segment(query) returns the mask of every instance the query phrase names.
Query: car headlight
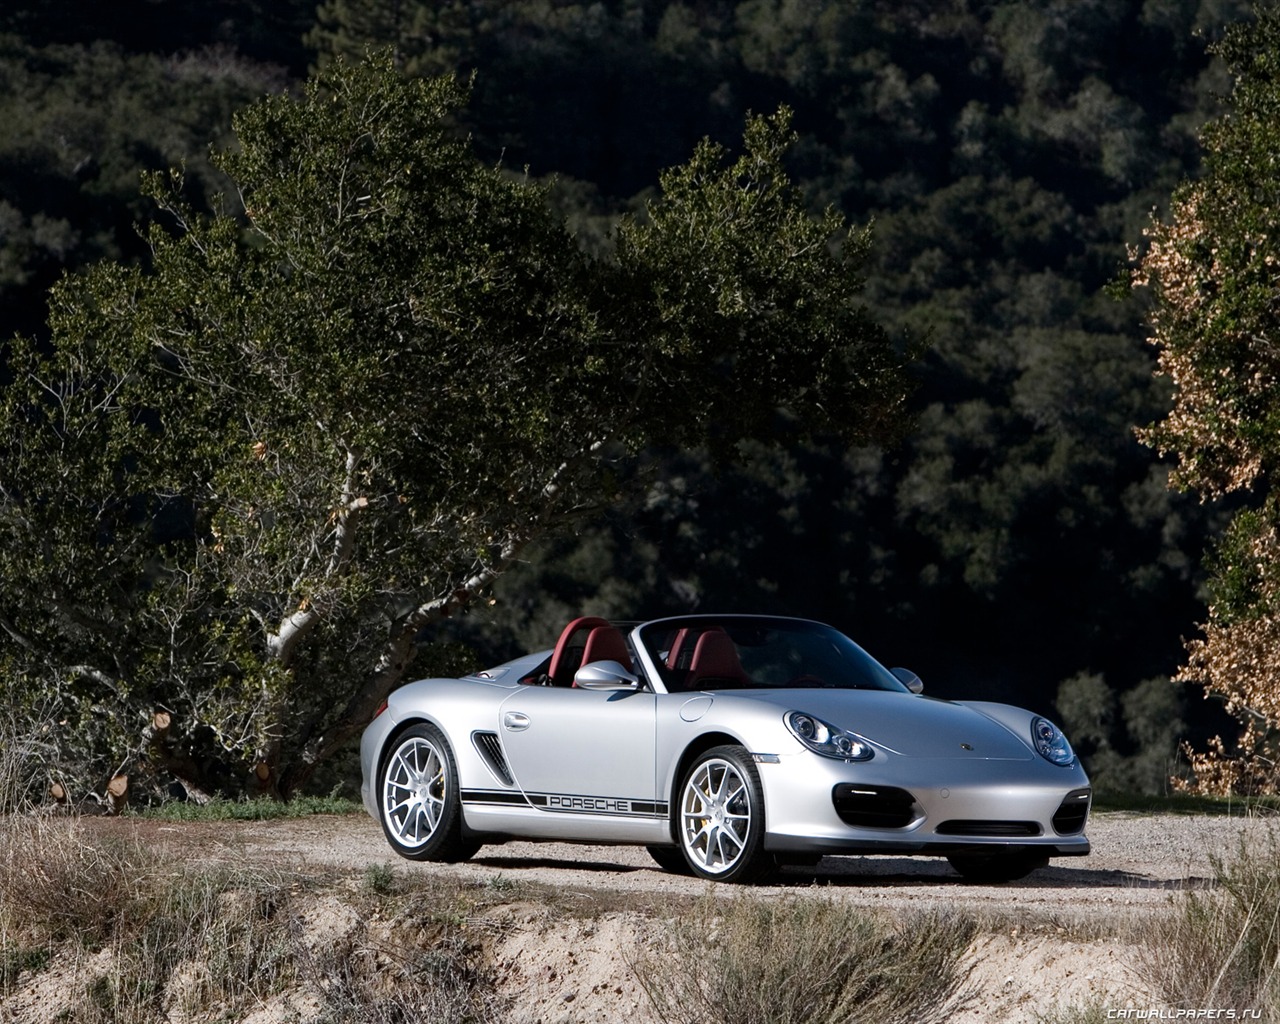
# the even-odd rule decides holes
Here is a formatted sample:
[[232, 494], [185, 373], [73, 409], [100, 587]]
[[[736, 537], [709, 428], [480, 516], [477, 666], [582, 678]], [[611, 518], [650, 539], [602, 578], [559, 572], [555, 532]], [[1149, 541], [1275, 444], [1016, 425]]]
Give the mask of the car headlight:
[[1046, 719], [1036, 716], [1031, 723], [1031, 731], [1033, 744], [1038, 752], [1053, 764], [1066, 767], [1073, 764], [1075, 760], [1074, 752], [1068, 740], [1058, 727]]
[[792, 710], [783, 717], [790, 732], [807, 748], [823, 756], [849, 761], [866, 761], [874, 757], [874, 751], [868, 743], [857, 735], [835, 727], [811, 715]]

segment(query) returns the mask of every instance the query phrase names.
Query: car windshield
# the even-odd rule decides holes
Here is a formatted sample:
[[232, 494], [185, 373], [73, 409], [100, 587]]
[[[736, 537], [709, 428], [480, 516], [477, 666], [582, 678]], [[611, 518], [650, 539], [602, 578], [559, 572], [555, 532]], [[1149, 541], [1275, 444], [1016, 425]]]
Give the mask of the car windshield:
[[732, 616], [659, 620], [640, 627], [639, 638], [669, 692], [729, 689], [815, 688], [862, 689], [909, 692], [904, 685], [849, 638], [830, 627], [814, 622], [766, 617]]

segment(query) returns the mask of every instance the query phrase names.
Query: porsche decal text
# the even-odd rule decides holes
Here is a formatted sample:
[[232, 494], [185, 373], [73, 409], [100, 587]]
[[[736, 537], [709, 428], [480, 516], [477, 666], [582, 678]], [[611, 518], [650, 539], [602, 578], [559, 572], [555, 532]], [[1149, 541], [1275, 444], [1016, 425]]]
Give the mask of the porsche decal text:
[[598, 797], [564, 796], [551, 794], [546, 797], [546, 805], [549, 809], [564, 810], [573, 810], [628, 814], [632, 813], [632, 805], [630, 800], [626, 800]]

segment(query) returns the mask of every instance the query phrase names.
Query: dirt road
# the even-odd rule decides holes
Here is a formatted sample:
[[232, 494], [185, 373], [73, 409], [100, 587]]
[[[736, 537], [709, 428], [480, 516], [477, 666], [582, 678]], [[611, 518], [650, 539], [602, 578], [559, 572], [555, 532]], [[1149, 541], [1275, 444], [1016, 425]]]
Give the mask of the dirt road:
[[[898, 857], [826, 857], [815, 869], [787, 869], [760, 893], [820, 885], [828, 894], [879, 907], [924, 906], [937, 902], [978, 912], [1016, 911], [1055, 920], [1072, 920], [1126, 908], [1139, 912], [1168, 906], [1171, 893], [1206, 884], [1213, 855], [1230, 855], [1244, 838], [1264, 840], [1274, 823], [1256, 818], [1100, 813], [1093, 817], [1087, 830], [1094, 849], [1089, 857], [1059, 859], [1022, 881], [992, 886], [967, 885], [942, 859]], [[423, 865], [399, 859], [388, 847], [376, 822], [363, 816], [319, 817], [286, 821], [206, 824], [103, 822], [103, 828], [143, 829], [155, 839], [203, 858], [265, 860], [279, 867], [324, 867], [359, 870], [384, 863], [406, 872], [447, 872], [484, 882], [500, 875], [511, 882], [526, 881], [587, 893], [609, 893], [614, 903], [625, 903], [625, 894], [701, 894], [709, 883], [662, 872], [642, 848], [518, 842], [484, 847], [472, 861], [457, 865]]]

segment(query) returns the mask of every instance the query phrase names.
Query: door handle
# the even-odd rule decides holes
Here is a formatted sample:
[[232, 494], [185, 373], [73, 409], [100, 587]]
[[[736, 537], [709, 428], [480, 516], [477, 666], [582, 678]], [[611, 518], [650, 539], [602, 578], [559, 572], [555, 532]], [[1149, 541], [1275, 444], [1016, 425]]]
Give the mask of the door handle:
[[504, 714], [503, 719], [503, 724], [505, 728], [511, 731], [522, 731], [528, 729], [530, 724], [530, 719], [525, 713], [510, 711]]

